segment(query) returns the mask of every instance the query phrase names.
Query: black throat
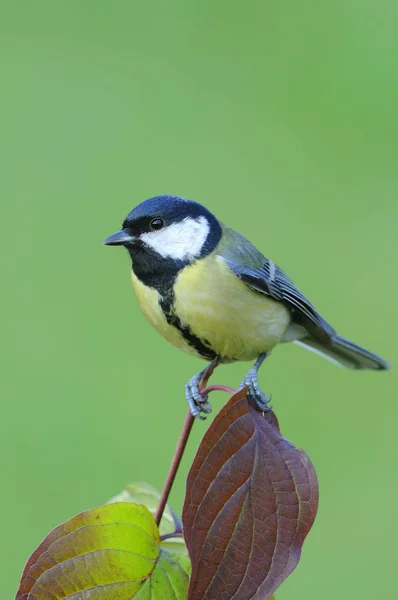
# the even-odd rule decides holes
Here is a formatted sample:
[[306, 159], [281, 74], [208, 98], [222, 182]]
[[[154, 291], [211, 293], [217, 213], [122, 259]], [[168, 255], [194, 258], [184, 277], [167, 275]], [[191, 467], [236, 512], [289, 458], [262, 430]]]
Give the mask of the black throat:
[[179, 260], [175, 260], [168, 258], [164, 258], [155, 252], [139, 243], [128, 249], [132, 260], [132, 269], [137, 278], [146, 286], [157, 290], [162, 297], [168, 294], [173, 287], [178, 273], [189, 263]]
[[139, 240], [132, 245], [127, 247], [132, 261], [132, 270], [139, 280], [146, 286], [156, 289], [162, 297], [167, 295], [172, 289], [179, 272], [187, 266], [206, 257], [217, 247], [222, 235], [222, 229], [220, 224], [216, 218], [209, 212], [206, 216], [210, 226], [209, 233], [199, 255], [194, 258], [183, 260], [169, 257], [165, 258]]

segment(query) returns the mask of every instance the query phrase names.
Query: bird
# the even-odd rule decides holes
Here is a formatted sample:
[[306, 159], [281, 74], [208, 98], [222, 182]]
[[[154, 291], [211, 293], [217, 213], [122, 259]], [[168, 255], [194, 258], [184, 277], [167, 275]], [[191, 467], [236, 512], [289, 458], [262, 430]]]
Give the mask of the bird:
[[[277, 344], [291, 342], [317, 353], [338, 365], [355, 369], [387, 370], [390, 366], [384, 359], [338, 335], [287, 275], [271, 259], [267, 258], [244, 236], [223, 224], [204, 206], [194, 201], [171, 195], [160, 195], [143, 201], [129, 212], [122, 225], [122, 229], [104, 240], [104, 244], [110, 246], [124, 246], [130, 255], [132, 284], [141, 310], [146, 318], [159, 333], [176, 347], [190, 354], [215, 363], [231, 363], [237, 361], [256, 361], [243, 380], [239, 389], [247, 386], [248, 394], [260, 411], [270, 411], [270, 398], [261, 390], [258, 380], [259, 368]], [[204, 419], [211, 409], [207, 396], [201, 393], [199, 384], [206, 367], [190, 379], [184, 388], [192, 416]]]

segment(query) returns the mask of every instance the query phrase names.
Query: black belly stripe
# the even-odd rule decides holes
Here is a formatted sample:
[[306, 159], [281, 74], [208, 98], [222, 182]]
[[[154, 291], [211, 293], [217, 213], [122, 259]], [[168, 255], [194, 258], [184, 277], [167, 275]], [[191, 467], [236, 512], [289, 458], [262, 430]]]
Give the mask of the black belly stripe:
[[202, 340], [193, 334], [189, 326], [182, 324], [180, 318], [175, 314], [174, 305], [175, 298], [173, 287], [179, 272], [186, 266], [186, 262], [169, 259], [163, 259], [148, 249], [138, 247], [131, 251], [132, 263], [132, 268], [136, 276], [144, 285], [157, 290], [161, 298], [159, 303], [168, 324], [175, 327], [181, 334], [188, 344], [198, 352], [203, 358], [213, 360], [217, 355], [212, 349], [210, 343], [206, 340]]
[[209, 342], [206, 340], [202, 340], [192, 333], [190, 327], [182, 324], [180, 318], [175, 314], [174, 307], [174, 302], [175, 298], [173, 290], [169, 290], [160, 300], [160, 306], [167, 321], [167, 323], [175, 327], [182, 335], [186, 342], [200, 354], [204, 358], [211, 360], [213, 360], [217, 355], [212, 349]]

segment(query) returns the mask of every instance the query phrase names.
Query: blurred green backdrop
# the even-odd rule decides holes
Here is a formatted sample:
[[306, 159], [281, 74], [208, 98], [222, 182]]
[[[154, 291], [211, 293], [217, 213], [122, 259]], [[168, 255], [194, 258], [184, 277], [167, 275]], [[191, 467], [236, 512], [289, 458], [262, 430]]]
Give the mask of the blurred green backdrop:
[[[167, 345], [142, 318], [131, 292], [127, 254], [101, 246], [103, 238], [117, 229], [126, 213], [144, 198], [161, 193], [179, 194], [203, 202], [223, 220], [241, 231], [282, 266], [340, 332], [397, 364], [396, 334], [398, 190], [397, 159], [398, 54], [397, 3], [392, 0], [352, 0], [284, 2], [220, 0], [131, 2], [95, 0], [37, 1], [2, 3], [0, 10], [1, 218], [2, 273], [1, 384], [1, 585], [4, 597], [13, 598], [24, 562], [49, 529], [86, 508], [100, 504], [130, 481], [145, 480], [161, 487], [186, 409], [182, 385], [202, 364]], [[278, 600], [357, 598], [397, 598], [397, 373], [356, 373], [340, 369], [294, 346], [279, 347], [261, 372], [262, 385], [274, 395], [274, 406], [286, 435], [310, 454], [319, 474], [321, 493], [319, 517], [305, 545], [301, 565], [278, 592]], [[207, 424], [197, 423], [172, 499], [175, 509], [181, 509], [185, 473]], [[237, 385], [248, 365], [222, 366], [213, 381]], [[212, 398], [217, 408], [226, 398]]]

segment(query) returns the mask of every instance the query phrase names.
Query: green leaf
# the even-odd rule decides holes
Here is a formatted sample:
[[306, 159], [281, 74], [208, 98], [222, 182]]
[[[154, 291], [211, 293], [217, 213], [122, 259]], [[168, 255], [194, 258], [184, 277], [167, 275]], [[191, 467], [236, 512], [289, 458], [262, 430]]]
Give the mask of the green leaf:
[[180, 555], [160, 547], [160, 538], [158, 529], [150, 511], [144, 506], [129, 502], [110, 504], [82, 513], [53, 530], [31, 556], [26, 565], [16, 597], [17, 600], [83, 600], [89, 597], [93, 600], [186, 600], [189, 576]]
[[164, 539], [161, 539], [161, 547], [176, 553], [179, 555], [184, 556], [188, 558], [188, 564], [190, 564], [188, 552], [184, 539], [181, 535], [177, 537], [168, 538]]
[[[155, 488], [149, 484], [144, 482], [136, 482], [129, 484], [118, 494], [110, 499], [108, 503], [121, 502], [131, 502], [145, 505], [154, 517], [161, 496], [160, 492]], [[171, 508], [167, 505], [163, 514], [159, 529], [161, 536], [177, 532], [182, 532], [181, 523]]]
[[[182, 527], [179, 519], [168, 504], [165, 508], [161, 521], [159, 529], [161, 538], [161, 547], [169, 550], [180, 555], [185, 570], [190, 572], [190, 562], [188, 552], [182, 532]], [[121, 502], [131, 502], [145, 505], [154, 517], [161, 495], [159, 491], [148, 483], [141, 482], [129, 483], [119, 494], [110, 499], [108, 503]], [[161, 536], [168, 536], [175, 533], [176, 537], [168, 537], [163, 540]]]
[[[188, 576], [174, 554], [166, 550], [161, 550], [160, 556], [154, 573], [152, 577], [146, 581], [139, 591], [134, 597], [134, 600], [167, 600], [182, 599], [186, 600], [188, 585]], [[181, 571], [185, 574], [186, 578], [181, 578]]]

